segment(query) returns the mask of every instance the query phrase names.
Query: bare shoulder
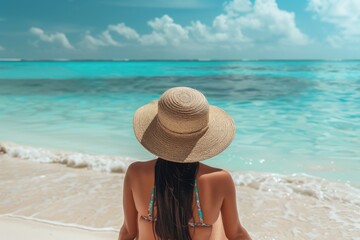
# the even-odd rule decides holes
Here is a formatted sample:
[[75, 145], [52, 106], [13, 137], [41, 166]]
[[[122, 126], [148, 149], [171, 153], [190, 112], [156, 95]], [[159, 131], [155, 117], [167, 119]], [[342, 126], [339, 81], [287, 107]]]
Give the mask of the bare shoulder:
[[155, 160], [149, 160], [147, 161], [139, 161], [133, 162], [128, 166], [127, 171], [132, 172], [142, 171], [146, 170], [150, 168], [155, 165]]
[[230, 173], [227, 171], [223, 169], [217, 168], [212, 167], [205, 164], [201, 164], [199, 174], [200, 172], [200, 178], [205, 179], [206, 179], [206, 181], [216, 182], [218, 186], [220, 184], [224, 186], [231, 186], [234, 184]]
[[142, 175], [147, 173], [151, 173], [153, 169], [155, 162], [155, 160], [150, 160], [148, 161], [138, 161], [131, 163], [128, 167], [126, 171], [126, 177], [128, 178], [132, 178], [136, 176]]

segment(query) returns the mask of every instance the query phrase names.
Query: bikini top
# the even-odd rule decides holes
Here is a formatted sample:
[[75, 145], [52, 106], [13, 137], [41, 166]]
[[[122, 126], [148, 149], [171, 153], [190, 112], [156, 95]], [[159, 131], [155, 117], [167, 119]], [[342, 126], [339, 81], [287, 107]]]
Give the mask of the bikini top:
[[[196, 199], [197, 210], [199, 217], [199, 222], [190, 221], [188, 224], [190, 227], [211, 227], [211, 225], [205, 223], [204, 220], [199, 198], [198, 187], [195, 179], [194, 184], [195, 197]], [[152, 214], [154, 205], [154, 195], [155, 187], [153, 187], [152, 191], [149, 205], [148, 210], [148, 214], [147, 216], [143, 216], [142, 214], [141, 218], [147, 221], [154, 222], [152, 221], [156, 221], [156, 218], [153, 218]]]

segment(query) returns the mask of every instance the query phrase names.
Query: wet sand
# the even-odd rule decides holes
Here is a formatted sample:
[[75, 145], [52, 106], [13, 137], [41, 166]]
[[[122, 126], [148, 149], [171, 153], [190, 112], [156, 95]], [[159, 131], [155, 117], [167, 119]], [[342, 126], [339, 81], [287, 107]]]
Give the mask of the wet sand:
[[49, 224], [28, 220], [10, 217], [0, 217], [0, 236], [7, 237], [3, 239], [12, 240], [24, 239], [35, 240], [61, 240], [66, 239], [89, 240], [111, 240], [117, 239], [117, 233], [113, 232], [99, 232], [81, 229], [72, 228]]
[[[50, 239], [48, 234], [53, 234], [51, 239], [79, 239], [83, 236], [87, 239], [116, 239], [117, 233], [123, 221], [122, 210], [122, 193], [123, 173], [107, 173], [84, 169], [70, 168], [60, 164], [42, 163], [0, 155], [0, 235], [7, 236], [7, 240], [20, 239], [25, 236], [29, 239]], [[356, 239], [360, 234], [360, 206], [355, 202], [348, 201], [344, 199], [321, 197], [301, 188], [301, 181], [297, 179], [299, 186], [298, 191], [281, 191], [271, 184], [257, 180], [246, 185], [242, 184], [237, 185], [238, 210], [243, 224], [254, 239]]]

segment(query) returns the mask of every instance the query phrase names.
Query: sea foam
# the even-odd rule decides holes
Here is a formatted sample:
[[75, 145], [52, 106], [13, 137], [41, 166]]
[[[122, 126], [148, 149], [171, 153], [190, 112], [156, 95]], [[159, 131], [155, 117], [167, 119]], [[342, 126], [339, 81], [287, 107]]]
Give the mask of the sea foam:
[[[280, 197], [288, 196], [295, 193], [301, 195], [312, 197], [321, 200], [334, 200], [346, 203], [351, 203], [360, 206], [360, 190], [350, 185], [349, 183], [330, 181], [323, 178], [313, 176], [302, 173], [296, 173], [288, 175], [283, 175], [274, 173], [254, 172], [249, 171], [243, 172], [231, 172], [235, 184], [239, 186], [243, 186], [264, 192], [272, 192], [276, 194]], [[13, 157], [42, 163], [55, 163], [62, 164], [72, 168], [85, 168], [102, 172], [117, 173], [125, 173], [127, 168], [135, 159], [130, 157], [103, 155], [95, 155], [83, 153], [53, 150], [22, 145], [9, 142], [0, 142], [0, 153]]]
[[271, 192], [275, 194], [279, 197], [284, 197], [296, 194], [315, 198], [319, 200], [327, 200], [331, 201], [336, 200], [337, 202], [354, 204], [360, 207], [360, 189], [354, 187], [348, 183], [332, 181], [322, 178], [300, 173], [296, 173], [289, 175], [284, 175], [272, 173], [252, 172], [232, 172], [232, 176], [236, 185], [245, 186], [264, 192]]
[[52, 150], [21, 145], [13, 143], [7, 142], [0, 142], [0, 153], [6, 154], [12, 157], [43, 163], [56, 163], [63, 164], [69, 167], [76, 168], [84, 168], [91, 169], [103, 172], [111, 172], [122, 173], [126, 171], [128, 165], [135, 160], [128, 157], [111, 156], [103, 155], [94, 155], [83, 153], [60, 151], [56, 150]]
[[[3, 142], [0, 146], [0, 152], [4, 157], [1, 164], [4, 171], [0, 173], [0, 193], [8, 197], [0, 199], [0, 216], [14, 217], [58, 225], [98, 231], [117, 231], [123, 222], [122, 203], [122, 190], [124, 173], [129, 164], [135, 160], [128, 157], [93, 155], [82, 153], [75, 153], [25, 146], [13, 143]], [[356, 239], [360, 234], [360, 190], [347, 183], [331, 181], [325, 179], [304, 174], [280, 175], [282, 174], [255, 172], [231, 172], [237, 191], [237, 199], [239, 214], [243, 223], [255, 239]], [[69, 168], [61, 168], [53, 164], [39, 164], [35, 162], [66, 164]], [[87, 168], [91, 171], [75, 171], [71, 168]], [[105, 174], [101, 172], [115, 172], [121, 174]], [[30, 161], [19, 161], [23, 159]]]

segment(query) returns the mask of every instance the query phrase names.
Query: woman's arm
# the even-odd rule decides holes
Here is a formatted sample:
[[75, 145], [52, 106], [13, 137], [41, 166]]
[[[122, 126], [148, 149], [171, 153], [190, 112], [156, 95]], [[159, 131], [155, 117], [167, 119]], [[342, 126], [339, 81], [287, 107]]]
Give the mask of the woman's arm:
[[123, 206], [124, 218], [124, 222], [120, 230], [118, 240], [132, 240], [136, 238], [138, 232], [137, 219], [138, 214], [136, 209], [134, 200], [131, 188], [131, 180], [134, 173], [134, 168], [135, 162], [128, 167], [124, 180], [123, 191]]
[[224, 187], [225, 192], [224, 193], [224, 199], [222, 204], [221, 211], [222, 218], [224, 229], [226, 236], [229, 240], [251, 240], [251, 238], [246, 230], [240, 223], [237, 209], [236, 198], [236, 191], [234, 183], [231, 176], [228, 172], [224, 171], [223, 177]]

